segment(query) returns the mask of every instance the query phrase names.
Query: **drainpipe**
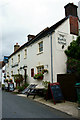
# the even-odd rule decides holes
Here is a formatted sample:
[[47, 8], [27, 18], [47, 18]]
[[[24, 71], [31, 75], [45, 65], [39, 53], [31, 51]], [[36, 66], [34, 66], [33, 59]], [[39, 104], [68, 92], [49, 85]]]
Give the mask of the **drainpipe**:
[[50, 41], [51, 53], [51, 81], [53, 84], [53, 57], [52, 44], [52, 33], [50, 33]]

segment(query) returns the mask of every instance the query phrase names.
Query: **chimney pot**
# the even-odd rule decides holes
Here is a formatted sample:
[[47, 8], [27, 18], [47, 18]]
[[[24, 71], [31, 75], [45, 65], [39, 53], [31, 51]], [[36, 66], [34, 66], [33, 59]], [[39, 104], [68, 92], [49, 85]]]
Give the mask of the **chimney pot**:
[[65, 11], [65, 15], [66, 17], [71, 15], [72, 16], [77, 17], [77, 10], [78, 6], [74, 5], [74, 3], [68, 3], [65, 7], [64, 5]]
[[15, 46], [14, 44], [14, 52], [20, 48], [20, 44], [19, 46], [17, 42]]

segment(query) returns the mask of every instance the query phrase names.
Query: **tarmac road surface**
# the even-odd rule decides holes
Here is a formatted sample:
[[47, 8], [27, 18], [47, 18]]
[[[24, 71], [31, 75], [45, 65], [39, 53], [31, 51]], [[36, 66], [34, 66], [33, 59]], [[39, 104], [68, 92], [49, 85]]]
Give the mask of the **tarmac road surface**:
[[74, 119], [72, 120], [77, 120], [76, 118], [72, 118], [72, 116], [68, 115], [67, 114], [52, 108], [37, 102], [36, 102], [33, 100], [32, 99], [18, 96], [12, 93], [6, 92], [2, 92], [2, 118], [38, 118], [36, 119], [41, 118], [45, 118], [43, 119], [47, 118], [47, 120], [51, 118], [70, 118], [71, 120]]

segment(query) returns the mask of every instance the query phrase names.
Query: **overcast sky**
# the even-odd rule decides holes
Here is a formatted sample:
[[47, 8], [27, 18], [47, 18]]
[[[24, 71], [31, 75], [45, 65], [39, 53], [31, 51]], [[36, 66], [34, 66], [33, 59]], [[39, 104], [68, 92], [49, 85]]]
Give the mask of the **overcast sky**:
[[[19, 43], [21, 45], [27, 42], [27, 35], [30, 34], [36, 35], [38, 33], [45, 28], [51, 26], [60, 20], [65, 17], [65, 13], [64, 6], [70, 2], [70, 3], [72, 2], [76, 5], [78, 5], [78, 3], [80, 0], [0, 0], [0, 59], [3, 59], [3, 56], [9, 55], [13, 52], [13, 48], [14, 44]], [[1, 56], [2, 53], [2, 58]]]

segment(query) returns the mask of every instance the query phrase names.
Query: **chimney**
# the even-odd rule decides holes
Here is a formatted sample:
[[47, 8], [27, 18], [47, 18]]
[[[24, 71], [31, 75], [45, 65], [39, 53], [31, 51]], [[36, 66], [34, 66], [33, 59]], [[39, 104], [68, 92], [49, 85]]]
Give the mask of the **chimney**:
[[36, 36], [34, 35], [30, 35], [30, 34], [26, 37], [28, 37], [28, 42], [34, 38]]
[[14, 44], [14, 52], [20, 48], [20, 44], [19, 46], [17, 42], [15, 46]]
[[73, 16], [78, 17], [77, 14], [77, 9], [78, 7], [72, 3], [68, 3], [65, 7], [64, 5], [65, 11], [65, 15], [66, 17], [70, 15]]

